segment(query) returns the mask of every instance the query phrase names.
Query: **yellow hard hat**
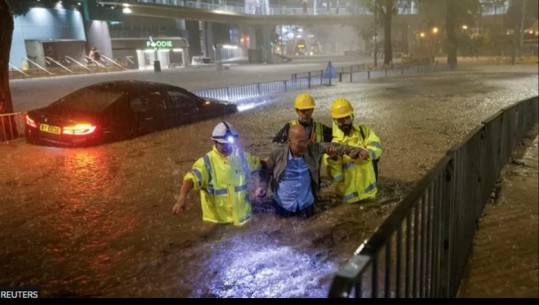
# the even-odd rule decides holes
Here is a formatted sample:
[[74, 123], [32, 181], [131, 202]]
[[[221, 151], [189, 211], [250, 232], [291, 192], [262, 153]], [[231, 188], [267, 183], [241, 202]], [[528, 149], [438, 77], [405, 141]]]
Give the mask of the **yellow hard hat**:
[[306, 93], [300, 93], [295, 99], [295, 108], [298, 109], [302, 110], [309, 109], [313, 109], [315, 108], [315, 104], [314, 100], [312, 96]]
[[344, 118], [350, 116], [353, 114], [353, 108], [349, 101], [347, 99], [343, 98], [336, 98], [333, 102], [330, 109], [332, 117], [333, 119]]

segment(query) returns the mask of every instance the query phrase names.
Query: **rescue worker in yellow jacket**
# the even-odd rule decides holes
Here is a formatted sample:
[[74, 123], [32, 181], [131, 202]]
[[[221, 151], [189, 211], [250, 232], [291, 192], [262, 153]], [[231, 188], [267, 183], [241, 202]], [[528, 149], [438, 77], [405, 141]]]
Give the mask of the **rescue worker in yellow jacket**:
[[325, 160], [330, 169], [330, 174], [336, 183], [335, 188], [337, 196], [341, 201], [349, 203], [357, 202], [363, 200], [375, 199], [377, 192], [377, 162], [382, 153], [382, 148], [380, 140], [373, 130], [366, 125], [360, 125], [353, 122], [354, 118], [354, 111], [350, 102], [344, 98], [338, 98], [333, 101], [330, 109], [333, 120], [333, 142], [361, 148], [358, 158], [353, 159], [346, 155], [330, 157], [326, 155]]
[[298, 118], [286, 123], [282, 129], [276, 134], [272, 141], [274, 143], [280, 144], [288, 142], [288, 135], [290, 127], [299, 124], [305, 128], [311, 141], [319, 143], [324, 142], [330, 142], [332, 138], [332, 129], [329, 127], [319, 122], [313, 120], [312, 116], [315, 106], [314, 98], [310, 94], [302, 93], [295, 98], [295, 108]]
[[192, 189], [199, 190], [202, 209], [202, 216], [204, 221], [216, 223], [231, 223], [235, 225], [243, 225], [250, 219], [252, 211], [248, 193], [252, 176], [256, 174], [261, 168], [260, 160], [236, 145], [239, 136], [230, 123], [222, 121], [214, 127], [211, 138], [214, 142], [213, 149], [195, 162], [191, 169], [184, 177], [179, 196], [171, 211], [175, 214], [181, 212], [185, 207], [188, 193]]

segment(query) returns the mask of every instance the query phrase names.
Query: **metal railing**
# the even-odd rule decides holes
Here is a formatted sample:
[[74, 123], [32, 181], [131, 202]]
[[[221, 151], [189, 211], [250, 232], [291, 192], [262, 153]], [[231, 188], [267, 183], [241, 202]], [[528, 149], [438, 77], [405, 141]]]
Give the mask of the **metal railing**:
[[25, 113], [19, 112], [15, 113], [0, 114], [0, 142], [7, 142], [18, 139], [24, 137], [24, 121]]
[[73, 74], [73, 71], [67, 67], [58, 60], [54, 60], [53, 58], [46, 56], [45, 59], [46, 63], [52, 66], [53, 64], [63, 69], [72, 74]]
[[308, 89], [319, 86], [327, 85], [331, 84], [329, 80], [337, 79], [341, 82], [348, 80], [351, 82], [391, 76], [416, 74], [424, 72], [431, 72], [447, 70], [447, 65], [406, 66], [384, 67], [374, 70], [372, 70], [365, 65], [354, 65], [345, 67], [335, 68], [336, 73], [333, 75], [329, 75], [323, 70], [318, 70], [292, 74], [290, 80], [282, 80], [269, 82], [250, 84], [239, 86], [208, 89], [193, 90], [193, 93], [203, 97], [213, 98], [237, 103], [257, 97], [285, 92], [292, 90], [297, 90]]
[[523, 139], [525, 135], [538, 121], [538, 97], [534, 97], [506, 108], [485, 121], [475, 129], [459, 144], [455, 145], [400, 203], [369, 239], [364, 242], [342, 268], [336, 273], [330, 288], [329, 297], [423, 297], [455, 297], [466, 269], [474, 235], [477, 229], [479, 219], [503, 167], [516, 147]]
[[26, 58], [24, 60], [29, 64], [28, 68], [21, 70], [10, 64], [9, 75], [10, 79], [24, 78], [45, 77], [67, 75], [88, 73], [101, 72], [116, 72], [129, 70], [117, 62], [101, 54], [102, 59], [100, 61], [96, 61], [88, 56], [84, 56], [85, 63], [80, 62], [69, 56], [65, 56], [61, 58], [55, 59], [49, 57], [45, 57], [46, 68]]
[[[240, 104], [260, 97], [269, 96], [292, 90], [299, 90], [308, 89], [319, 86], [330, 85], [333, 79], [337, 79], [342, 82], [346, 80], [353, 81], [359, 81], [382, 77], [389, 77], [399, 75], [407, 75], [416, 74], [422, 72], [430, 72], [446, 70], [448, 66], [444, 65], [412, 66], [412, 67], [401, 66], [396, 68], [386, 67], [382, 67], [378, 70], [372, 70], [364, 65], [354, 65], [345, 67], [336, 67], [334, 71], [340, 71], [332, 75], [327, 75], [324, 70], [319, 70], [292, 74], [290, 80], [283, 80], [220, 88], [193, 90], [192, 92], [202, 97], [214, 98]], [[10, 113], [8, 114], [3, 114], [4, 119], [0, 123], [0, 128], [7, 130], [16, 126], [19, 132], [17, 138], [24, 135], [24, 125], [21, 119], [25, 113]], [[5, 117], [9, 116], [16, 118], [19, 123], [10, 125]], [[5, 142], [14, 138], [0, 136], [0, 142]], [[342, 76], [347, 74], [347, 78]], [[365, 68], [369, 70], [361, 70]]]
[[32, 65], [38, 69], [44, 72], [49, 75], [53, 75], [53, 73], [52, 73], [45, 68], [34, 61], [31, 60], [27, 57], [25, 57], [24, 60]]

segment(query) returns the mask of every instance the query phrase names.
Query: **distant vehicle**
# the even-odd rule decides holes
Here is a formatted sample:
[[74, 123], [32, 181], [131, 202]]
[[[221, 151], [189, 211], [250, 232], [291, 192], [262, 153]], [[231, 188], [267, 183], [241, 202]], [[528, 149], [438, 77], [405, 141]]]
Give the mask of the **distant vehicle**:
[[194, 66], [207, 66], [216, 64], [212, 61], [212, 59], [211, 58], [203, 56], [193, 56], [192, 58], [191, 65]]
[[315, 42], [316, 43], [312, 43], [310, 47], [310, 55], [319, 54], [321, 53], [321, 47], [319, 43]]
[[167, 84], [142, 81], [129, 81], [123, 80], [100, 83], [81, 88], [56, 101], [45, 107], [26, 112], [25, 131], [26, 138], [29, 143], [57, 145], [64, 146], [85, 146], [126, 139], [155, 131], [174, 127], [206, 119], [230, 114], [239, 111], [236, 105], [223, 101], [200, 97], [180, 87]]
[[306, 55], [306, 43], [304, 39], [296, 39], [295, 44], [295, 53], [297, 56], [302, 55]]

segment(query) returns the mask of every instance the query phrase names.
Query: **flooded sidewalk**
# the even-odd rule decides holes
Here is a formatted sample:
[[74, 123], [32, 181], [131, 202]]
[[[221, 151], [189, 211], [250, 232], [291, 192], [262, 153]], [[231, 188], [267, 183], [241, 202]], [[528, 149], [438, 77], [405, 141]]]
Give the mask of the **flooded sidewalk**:
[[518, 148], [513, 155], [513, 160], [506, 164], [502, 171], [501, 178], [501, 189], [497, 199], [486, 206], [479, 223], [479, 228], [475, 236], [467, 274], [462, 283], [458, 297], [465, 298], [539, 298], [539, 214], [538, 147], [537, 126], [533, 135], [525, 139], [525, 144]]

